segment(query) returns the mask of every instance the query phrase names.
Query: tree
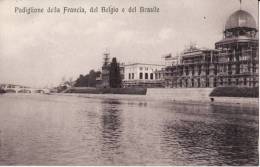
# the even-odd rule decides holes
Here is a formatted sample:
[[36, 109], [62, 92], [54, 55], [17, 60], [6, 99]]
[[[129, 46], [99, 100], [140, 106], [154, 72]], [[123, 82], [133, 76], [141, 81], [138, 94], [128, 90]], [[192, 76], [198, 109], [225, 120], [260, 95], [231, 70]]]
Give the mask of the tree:
[[69, 86], [73, 86], [73, 84], [74, 82], [72, 77], [70, 77], [66, 82], [65, 80], [65, 84]]
[[97, 77], [99, 77], [101, 72], [99, 71], [95, 72], [94, 70], [90, 70], [89, 74], [88, 74], [84, 76], [81, 74], [77, 80], [75, 81], [75, 85], [73, 86], [78, 87], [96, 87], [97, 83]]
[[93, 70], [91, 70], [88, 75], [88, 86], [91, 87], [95, 87], [96, 85], [96, 77], [97, 79], [96, 72]]
[[64, 76], [63, 75], [61, 83], [64, 84], [65, 84], [66, 80], [66, 77]]
[[118, 62], [117, 64], [117, 61], [115, 57], [113, 57], [110, 67], [109, 79], [109, 83], [111, 88], [117, 88], [121, 87], [122, 81], [122, 79], [120, 73], [120, 67]]

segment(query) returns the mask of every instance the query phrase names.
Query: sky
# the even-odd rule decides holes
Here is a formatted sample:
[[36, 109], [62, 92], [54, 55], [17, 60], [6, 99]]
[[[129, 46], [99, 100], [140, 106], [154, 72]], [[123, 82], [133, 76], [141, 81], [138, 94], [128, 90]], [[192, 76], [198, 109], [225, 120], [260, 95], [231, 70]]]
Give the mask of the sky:
[[[231, 14], [240, 8], [239, 0], [94, 0], [44, 0], [0, 0], [0, 83], [8, 83], [17, 84], [34, 87], [57, 86], [64, 77], [76, 79], [81, 74], [86, 75], [91, 69], [100, 70], [103, 62], [103, 54], [107, 49], [110, 53], [110, 57], [116, 57], [120, 62], [129, 63], [139, 62], [144, 63], [151, 63], [162, 64], [162, 56], [171, 53], [174, 55], [183, 51], [191, 42], [196, 43], [199, 47], [214, 48], [214, 43], [222, 39], [224, 26], [226, 21]], [[15, 7], [21, 7], [48, 8], [49, 6], [62, 8], [65, 7], [82, 7], [87, 8], [92, 7], [115, 7], [128, 9], [131, 6], [142, 7], [159, 7], [160, 13], [118, 13], [114, 14], [104, 13], [88, 13], [84, 14], [80, 13], [63, 14], [55, 13], [32, 14], [14, 13]], [[257, 0], [243, 0], [241, 8], [252, 14], [254, 18], [258, 21], [258, 4]]]

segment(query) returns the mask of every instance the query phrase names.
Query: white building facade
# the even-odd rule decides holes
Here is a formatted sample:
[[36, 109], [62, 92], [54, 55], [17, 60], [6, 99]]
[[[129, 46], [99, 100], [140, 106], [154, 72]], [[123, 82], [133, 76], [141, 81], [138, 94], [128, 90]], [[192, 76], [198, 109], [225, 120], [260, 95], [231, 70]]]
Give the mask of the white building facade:
[[163, 71], [162, 69], [166, 66], [162, 65], [154, 64], [136, 63], [132, 63], [134, 64], [130, 64], [124, 65], [124, 74], [123, 87], [163, 87]]

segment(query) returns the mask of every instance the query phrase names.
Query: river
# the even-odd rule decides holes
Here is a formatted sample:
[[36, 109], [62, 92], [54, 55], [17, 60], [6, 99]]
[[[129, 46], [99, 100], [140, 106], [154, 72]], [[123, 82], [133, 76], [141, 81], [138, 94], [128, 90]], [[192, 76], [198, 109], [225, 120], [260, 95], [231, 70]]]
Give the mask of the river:
[[258, 165], [258, 108], [247, 106], [230, 106], [215, 104], [185, 104], [162, 101], [153, 101], [140, 97], [122, 98], [113, 95], [109, 96], [97, 95], [92, 98], [87, 97], [28, 94], [5, 94], [0, 96], [0, 165]]

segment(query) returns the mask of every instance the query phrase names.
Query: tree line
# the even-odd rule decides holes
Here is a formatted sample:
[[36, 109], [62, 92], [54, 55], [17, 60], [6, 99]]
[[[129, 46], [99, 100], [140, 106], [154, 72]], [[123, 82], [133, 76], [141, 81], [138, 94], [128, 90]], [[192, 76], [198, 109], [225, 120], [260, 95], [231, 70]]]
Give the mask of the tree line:
[[98, 83], [97, 78], [100, 77], [101, 73], [102, 72], [98, 71], [90, 70], [90, 72], [84, 76], [84, 75], [81, 74], [79, 77], [80, 78], [77, 78], [74, 86], [77, 87], [96, 87], [97, 83]]
[[[74, 86], [77, 87], [95, 87], [103, 81], [98, 81], [97, 78], [101, 77], [101, 73], [100, 71], [96, 71], [92, 70], [85, 76], [81, 74], [76, 80]], [[122, 79], [120, 71], [120, 66], [115, 57], [114, 57], [109, 65], [109, 86], [112, 88], [117, 88], [122, 87]]]

